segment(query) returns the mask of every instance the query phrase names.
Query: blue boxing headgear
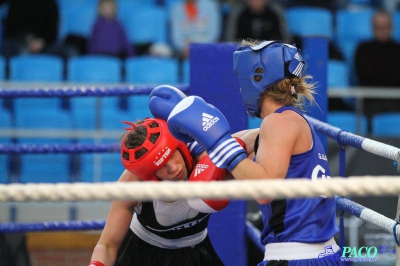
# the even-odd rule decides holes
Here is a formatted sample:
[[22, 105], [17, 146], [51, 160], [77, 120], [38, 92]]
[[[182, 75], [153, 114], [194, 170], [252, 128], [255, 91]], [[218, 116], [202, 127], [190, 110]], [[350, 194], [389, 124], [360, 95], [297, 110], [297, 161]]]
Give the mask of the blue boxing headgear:
[[[295, 46], [275, 41], [265, 41], [255, 46], [240, 46], [234, 53], [234, 71], [237, 76], [238, 74], [241, 89], [241, 93], [246, 111], [252, 116], [260, 117], [260, 111], [258, 103], [260, 97], [263, 91], [268, 87], [286, 78], [301, 77], [303, 72], [304, 61], [300, 52]], [[258, 68], [263, 68], [263, 73], [255, 73]], [[260, 79], [256, 82], [257, 75]]]

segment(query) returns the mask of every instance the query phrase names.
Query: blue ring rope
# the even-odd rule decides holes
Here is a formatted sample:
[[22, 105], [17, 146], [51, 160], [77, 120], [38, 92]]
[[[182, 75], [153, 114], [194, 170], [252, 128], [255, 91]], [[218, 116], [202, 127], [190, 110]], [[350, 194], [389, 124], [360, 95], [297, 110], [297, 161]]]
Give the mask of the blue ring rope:
[[399, 223], [399, 222], [396, 221], [396, 222], [393, 227], [393, 233], [395, 241], [398, 247], [400, 245], [399, 242], [396, 232], [396, 228]]
[[89, 153], [120, 152], [120, 143], [112, 144], [98, 144], [46, 144], [42, 145], [36, 144], [0, 144], [0, 154], [37, 154], [60, 153], [66, 153], [70, 154], [77, 153]]
[[[154, 88], [154, 86], [145, 85], [142, 86], [134, 85], [129, 86], [106, 87], [84, 86], [49, 88], [43, 88], [45, 89], [38, 88], [16, 89], [0, 89], [0, 98], [17, 98], [40, 97], [61, 97], [104, 96], [117, 96], [140, 95], [144, 95], [149, 94]], [[184, 92], [188, 92], [189, 86], [182, 84], [173, 85]]]

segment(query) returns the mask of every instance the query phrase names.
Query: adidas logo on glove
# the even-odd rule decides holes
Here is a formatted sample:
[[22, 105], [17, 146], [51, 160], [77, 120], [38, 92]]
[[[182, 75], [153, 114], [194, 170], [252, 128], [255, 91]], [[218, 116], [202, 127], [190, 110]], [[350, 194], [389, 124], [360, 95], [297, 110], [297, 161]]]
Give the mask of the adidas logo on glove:
[[203, 131], [207, 131], [220, 119], [217, 117], [215, 117], [206, 113], [203, 112], [202, 115], [203, 119], [202, 117], [203, 124], [202, 122], [203, 127]]
[[207, 164], [197, 164], [195, 170], [194, 177], [195, 177], [199, 174], [203, 172], [203, 171], [209, 167]]

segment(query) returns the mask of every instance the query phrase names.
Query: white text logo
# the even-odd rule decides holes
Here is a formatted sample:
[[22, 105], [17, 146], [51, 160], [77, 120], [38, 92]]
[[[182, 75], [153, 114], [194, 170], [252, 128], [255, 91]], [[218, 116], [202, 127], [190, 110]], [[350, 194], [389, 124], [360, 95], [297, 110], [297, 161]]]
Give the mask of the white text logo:
[[203, 127], [203, 131], [207, 131], [212, 126], [219, 120], [219, 118], [205, 113], [202, 114], [203, 118], [203, 122], [202, 123]]
[[166, 148], [162, 150], [159, 154], [162, 154], [160, 153], [164, 152], [161, 157], [162, 158], [158, 159], [159, 158], [157, 155], [156, 160], [158, 161], [154, 161], [155, 165], [158, 166], [163, 163], [164, 159], [171, 153], [171, 149], [167, 147]]
[[208, 165], [206, 164], [197, 164], [196, 167], [195, 171], [194, 176], [195, 177], [199, 174], [203, 172], [204, 170], [208, 168]]

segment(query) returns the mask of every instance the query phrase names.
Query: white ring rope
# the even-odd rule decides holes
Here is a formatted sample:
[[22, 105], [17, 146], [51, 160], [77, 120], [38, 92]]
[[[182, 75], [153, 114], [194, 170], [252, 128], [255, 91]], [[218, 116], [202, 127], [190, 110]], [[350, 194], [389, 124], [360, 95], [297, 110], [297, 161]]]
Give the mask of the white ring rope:
[[389, 145], [370, 139], [366, 138], [363, 142], [362, 144], [362, 148], [366, 151], [372, 153], [376, 155], [390, 159], [397, 162], [399, 159], [400, 153], [400, 149], [396, 147]]
[[400, 195], [400, 179], [393, 176], [359, 176], [346, 178], [336, 177], [328, 181], [324, 180], [313, 181], [309, 179], [269, 180], [237, 180], [210, 182], [137, 182], [77, 183], [58, 183], [52, 184], [44, 183], [14, 184], [0, 185], [0, 202], [14, 201], [18, 202], [27, 201], [94, 201], [99, 200], [103, 201], [116, 200], [176, 200], [182, 198], [228, 198], [232, 199], [269, 198], [277, 199], [311, 197], [322, 195], [327, 196], [345, 196], [392, 195]]

